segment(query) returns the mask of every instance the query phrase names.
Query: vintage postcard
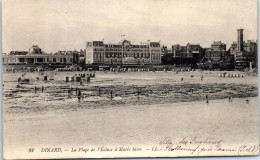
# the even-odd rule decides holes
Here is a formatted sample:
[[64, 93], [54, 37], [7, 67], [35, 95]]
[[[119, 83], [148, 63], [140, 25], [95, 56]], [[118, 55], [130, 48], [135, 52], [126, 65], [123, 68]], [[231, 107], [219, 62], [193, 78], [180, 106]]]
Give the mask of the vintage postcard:
[[215, 156], [251, 156], [259, 154], [258, 93], [258, 55], [257, 0], [109, 0], [2, 0], [2, 97], [3, 127], [3, 154], [5, 159], [44, 159], [67, 158], [121, 158], [144, 157], [184, 157]]

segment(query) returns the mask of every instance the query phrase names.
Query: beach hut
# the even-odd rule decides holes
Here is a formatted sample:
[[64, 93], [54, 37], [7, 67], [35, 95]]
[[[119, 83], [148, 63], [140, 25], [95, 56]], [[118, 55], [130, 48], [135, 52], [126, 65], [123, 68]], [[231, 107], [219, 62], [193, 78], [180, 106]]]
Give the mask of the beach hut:
[[76, 77], [76, 82], [80, 82], [81, 81], [81, 77], [79, 76]]
[[87, 77], [87, 82], [90, 82], [90, 76]]

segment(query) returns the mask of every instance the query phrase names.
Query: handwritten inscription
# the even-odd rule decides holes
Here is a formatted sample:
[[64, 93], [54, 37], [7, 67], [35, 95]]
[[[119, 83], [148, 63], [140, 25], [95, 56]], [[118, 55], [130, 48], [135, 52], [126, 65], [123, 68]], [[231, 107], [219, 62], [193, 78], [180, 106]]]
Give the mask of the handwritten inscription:
[[258, 153], [259, 149], [259, 145], [252, 145], [248, 146], [244, 145], [236, 147], [224, 147], [223, 143], [225, 143], [220, 139], [216, 139], [208, 137], [205, 138], [196, 136], [192, 137], [187, 136], [175, 143], [174, 144], [170, 137], [167, 137], [163, 139], [159, 142], [159, 147], [154, 147], [153, 146], [152, 151], [183, 151], [187, 152], [191, 154], [200, 154], [203, 152], [227, 152], [235, 154], [242, 155], [246, 154], [246, 155]]
[[239, 147], [238, 151], [239, 155], [241, 152], [242, 154], [245, 153], [252, 153], [253, 154], [258, 152], [259, 150], [259, 145], [252, 145], [248, 146], [244, 145], [240, 147]]
[[[229, 155], [254, 155], [258, 154], [259, 150], [259, 144], [253, 145], [247, 145], [231, 146], [225, 143], [222, 139], [218, 139], [210, 137], [205, 137], [195, 136], [193, 137], [187, 136], [183, 138], [178, 140], [174, 139], [174, 140], [170, 137], [166, 137], [161, 139], [158, 143], [153, 146], [143, 147], [124, 146], [112, 147], [102, 147], [104, 146], [96, 147], [73, 147], [69, 149], [57, 148], [41, 148], [40, 151], [42, 153], [56, 152], [61, 153], [71, 152], [72, 153], [81, 153], [90, 154], [96, 152], [134, 152], [144, 152], [142, 151], [149, 152], [181, 152], [189, 155], [189, 154], [193, 156], [198, 155], [209, 155], [212, 153], [222, 155], [228, 154]], [[27, 152], [31, 154], [38, 153], [36, 149], [31, 147], [27, 149]]]

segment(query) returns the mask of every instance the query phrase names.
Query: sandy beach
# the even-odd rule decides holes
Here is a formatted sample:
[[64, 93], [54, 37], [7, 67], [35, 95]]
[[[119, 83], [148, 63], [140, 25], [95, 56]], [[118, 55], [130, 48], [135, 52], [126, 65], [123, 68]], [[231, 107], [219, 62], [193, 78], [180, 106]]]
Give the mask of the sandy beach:
[[[81, 85], [76, 82], [65, 82], [64, 75], [71, 75], [75, 73], [47, 73], [54, 75], [54, 81], [45, 82], [41, 80], [35, 80], [35, 75], [41, 78], [40, 73], [28, 73], [24, 76], [30, 77], [30, 84], [17, 87], [17, 79], [23, 73], [12, 73], [4, 74], [3, 79], [4, 84], [3, 88], [4, 136], [5, 153], [16, 157], [26, 149], [32, 147], [39, 151], [42, 147], [61, 147], [65, 149], [88, 146], [97, 147], [101, 146], [112, 147], [124, 144], [124, 146], [150, 146], [157, 145], [164, 137], [171, 137], [172, 141], [179, 141], [186, 136], [194, 136], [211, 137], [223, 140], [223, 147], [229, 147], [229, 144], [255, 144], [258, 139], [258, 119], [258, 93], [257, 89], [258, 83], [257, 77], [240, 72], [243, 78], [234, 77], [222, 78], [218, 77], [219, 72], [212, 72], [208, 71], [203, 73], [199, 72], [181, 72], [177, 74], [173, 72], [159, 72], [109, 73], [97, 72], [95, 78], [91, 79], [90, 83], [85, 82]], [[85, 96], [80, 103], [75, 95], [68, 99], [68, 88], [79, 88]], [[82, 153], [82, 157], [100, 157], [109, 153], [104, 153], [91, 155]], [[61, 153], [59, 157], [74, 157], [72, 153]], [[174, 152], [172, 156], [178, 156], [188, 152]], [[209, 103], [206, 103], [205, 95], [209, 95]], [[38, 155], [27, 153], [32, 158]], [[232, 102], [228, 101], [228, 96], [232, 96]], [[223, 153], [230, 156], [237, 153]], [[44, 92], [41, 91], [40, 87], [44, 85]], [[109, 92], [113, 91], [112, 101]], [[35, 93], [35, 85], [39, 88]], [[148, 155], [156, 154], [148, 151]], [[199, 155], [207, 155], [207, 151]], [[113, 156], [120, 156], [116, 152]], [[224, 155], [221, 152], [215, 155]], [[99, 96], [99, 88], [102, 88]], [[138, 91], [140, 92], [138, 101]], [[202, 74], [204, 78], [201, 80]]]

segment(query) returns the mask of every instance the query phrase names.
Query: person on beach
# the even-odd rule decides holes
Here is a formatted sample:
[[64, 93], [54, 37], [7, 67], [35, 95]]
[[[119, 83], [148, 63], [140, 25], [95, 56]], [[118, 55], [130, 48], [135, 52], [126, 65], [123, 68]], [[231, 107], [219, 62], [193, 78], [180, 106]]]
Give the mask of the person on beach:
[[206, 96], [206, 101], [207, 105], [209, 103], [209, 99], [207, 94]]
[[68, 92], [68, 98], [71, 98], [71, 89], [69, 89]]
[[43, 85], [41, 90], [42, 90], [43, 93], [44, 89], [44, 87]]
[[34, 92], [36, 93], [37, 89], [36, 85], [34, 88]]
[[99, 96], [101, 96], [101, 88], [99, 86]]
[[110, 97], [111, 101], [113, 97], [113, 92], [111, 90], [110, 92]]
[[140, 98], [140, 93], [142, 92], [138, 91], [138, 101]]
[[82, 95], [80, 90], [78, 90], [78, 96], [77, 94], [78, 98], [78, 102], [80, 102], [81, 98]]
[[232, 96], [229, 96], [228, 98], [230, 103], [231, 102], [234, 100], [232, 100]]

